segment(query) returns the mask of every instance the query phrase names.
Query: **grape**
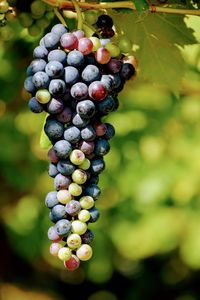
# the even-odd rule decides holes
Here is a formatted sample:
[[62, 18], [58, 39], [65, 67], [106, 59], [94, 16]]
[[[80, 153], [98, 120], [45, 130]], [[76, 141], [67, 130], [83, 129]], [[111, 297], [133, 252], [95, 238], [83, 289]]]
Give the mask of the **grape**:
[[64, 104], [62, 100], [53, 98], [47, 103], [47, 112], [51, 114], [57, 114], [62, 112], [64, 108]]
[[76, 110], [78, 114], [79, 114], [81, 118], [86, 119], [88, 119], [92, 117], [93, 115], [94, 117], [95, 111], [96, 111], [95, 106], [93, 102], [89, 100], [85, 100], [80, 102], [77, 104]]
[[60, 160], [57, 165], [57, 168], [59, 172], [63, 175], [71, 175], [75, 170], [75, 166], [68, 160]]
[[[56, 24], [40, 41], [38, 46], [34, 50], [33, 55], [34, 59], [27, 68], [27, 77], [24, 83], [25, 89], [32, 94], [28, 104], [31, 111], [38, 113], [45, 111], [49, 114], [45, 120], [44, 131], [48, 140], [52, 145], [48, 152], [48, 157], [50, 161], [48, 169], [49, 176], [54, 178], [54, 186], [55, 190], [48, 193], [45, 199], [46, 206], [50, 209], [49, 218], [56, 225], [49, 227], [48, 236], [53, 242], [50, 248], [50, 253], [64, 262], [64, 266], [69, 270], [75, 270], [80, 264], [79, 259], [84, 261], [90, 259], [93, 251], [89, 245], [93, 239], [93, 233], [88, 228], [88, 223], [94, 223], [99, 217], [99, 212], [95, 205], [95, 201], [99, 198], [101, 191], [98, 186], [99, 175], [105, 168], [105, 163], [103, 158], [110, 150], [109, 140], [114, 136], [115, 132], [114, 128], [111, 124], [102, 122], [102, 118], [119, 107], [118, 94], [123, 88], [126, 80], [135, 75], [135, 68], [131, 58], [122, 57], [119, 47], [108, 38], [100, 39], [95, 36], [88, 38], [82, 30], [76, 30], [69, 32], [67, 27], [61, 24]], [[45, 5], [45, 10], [38, 6], [39, 0], [33, 0], [31, 6], [34, 12], [30, 23], [30, 31], [39, 26], [43, 29], [49, 24], [51, 16], [48, 16], [49, 7]], [[105, 15], [98, 18], [96, 27], [100, 26], [98, 33], [105, 37], [111, 37], [114, 33], [112, 19]], [[66, 242], [65, 246], [58, 244], [62, 240]], [[28, 13], [23, 19], [30, 17]]]
[[92, 82], [89, 86], [88, 92], [89, 90], [89, 95], [93, 100], [98, 101], [102, 101], [107, 96], [107, 92], [106, 88], [101, 81], [96, 81]]
[[111, 17], [107, 15], [103, 15], [99, 16], [97, 21], [96, 23], [97, 27], [101, 28], [105, 27], [110, 28], [113, 26], [113, 22]]
[[62, 159], [66, 159], [69, 155], [72, 150], [72, 146], [71, 145], [68, 141], [64, 140], [60, 140], [55, 143], [53, 148], [57, 156]]
[[58, 204], [57, 193], [56, 191], [51, 191], [53, 192], [49, 192], [46, 196], [45, 200], [45, 204], [48, 208], [52, 208], [56, 205]]
[[54, 178], [55, 176], [59, 173], [57, 168], [55, 164], [51, 163], [49, 165], [48, 172], [49, 176]]
[[78, 40], [76, 36], [72, 33], [65, 33], [61, 36], [60, 40], [61, 46], [65, 49], [69, 50], [73, 50], [77, 48], [78, 44]]
[[88, 38], [84, 38], [86, 37], [79, 39], [78, 44], [78, 50], [84, 55], [86, 55], [92, 52], [93, 48], [93, 44], [91, 40]]
[[34, 0], [31, 4], [31, 12], [35, 15], [43, 16], [46, 10], [45, 4], [42, 1], [38, 0]]
[[7, 1], [5, 0], [1, 0], [0, 3], [0, 14], [3, 14], [7, 12], [9, 8], [9, 5]]
[[67, 216], [65, 209], [65, 206], [60, 204], [58, 204], [54, 206], [51, 211], [51, 220], [54, 222], [56, 222], [62, 219], [65, 219]]
[[122, 53], [128, 53], [132, 50], [132, 46], [131, 41], [127, 38], [123, 36], [123, 37], [120, 38], [118, 44], [119, 47]]
[[33, 83], [37, 89], [46, 88], [48, 87], [50, 79], [49, 81], [49, 76], [44, 72], [40, 71], [34, 74], [32, 79]]
[[71, 143], [73, 144], [78, 142], [80, 139], [80, 131], [77, 127], [73, 126], [68, 127], [65, 131], [64, 134], [65, 141], [66, 140]]
[[67, 244], [70, 249], [74, 249], [79, 248], [82, 242], [80, 235], [79, 235], [75, 233], [72, 233], [74, 234], [69, 235], [67, 239]]
[[93, 25], [97, 22], [98, 16], [98, 12], [95, 10], [89, 10], [85, 12], [84, 15], [85, 21], [90, 24]]
[[35, 97], [34, 97], [30, 99], [28, 105], [30, 110], [35, 113], [40, 113], [44, 110], [43, 106], [39, 103]]
[[59, 237], [64, 237], [68, 236], [72, 228], [72, 226], [69, 220], [63, 219], [61, 220], [59, 220], [55, 225], [56, 230]]
[[79, 266], [80, 264], [80, 262], [77, 256], [76, 255], [72, 255], [70, 259], [69, 260], [64, 262], [64, 265], [67, 270], [72, 271], [76, 270]]
[[111, 55], [109, 51], [109, 50], [104, 47], [102, 47], [98, 49], [95, 54], [95, 58], [98, 63], [102, 64], [106, 64], [110, 61]]
[[58, 190], [67, 189], [69, 186], [71, 182], [71, 181], [70, 177], [66, 176], [63, 175], [59, 173], [58, 176], [57, 174], [54, 180], [54, 186], [56, 190]]
[[94, 236], [91, 230], [88, 229], [82, 236], [81, 234], [81, 239], [83, 244], [89, 244], [93, 241], [94, 237]]
[[57, 78], [61, 76], [62, 76], [62, 75], [64, 71], [63, 65], [60, 62], [56, 61], [51, 61], [46, 65], [45, 70], [45, 71], [49, 77], [53, 78]]
[[93, 65], [87, 65], [83, 71], [81, 76], [82, 76], [83, 81], [87, 83], [92, 83], [92, 82], [97, 80], [100, 79], [100, 72], [97, 66]]
[[65, 80], [66, 84], [71, 85], [76, 84], [74, 83], [78, 82], [79, 78], [79, 73], [77, 69], [75, 67], [71, 66], [67, 66], [66, 68], [65, 66]]
[[71, 89], [71, 96], [77, 100], [82, 100], [87, 98], [88, 94], [88, 89], [87, 85], [81, 82], [77, 82], [79, 83], [74, 84]]
[[79, 259], [83, 261], [85, 261], [89, 260], [92, 256], [93, 252], [91, 247], [87, 244], [82, 244], [78, 250], [77, 248], [76, 254]]
[[79, 67], [83, 65], [84, 63], [84, 56], [80, 51], [76, 50], [75, 50], [73, 51], [72, 51], [68, 54], [67, 59], [68, 66], [69, 65], [75, 67]]
[[68, 215], [69, 214], [71, 216], [76, 216], [79, 212], [81, 209], [81, 207], [79, 201], [74, 200], [70, 200], [72, 201], [69, 201], [66, 205], [65, 209]]
[[69, 260], [70, 259], [72, 255], [71, 250], [67, 247], [63, 247], [59, 249], [58, 254], [58, 258], [63, 261]]
[[51, 61], [57, 61], [63, 64], [65, 63], [67, 59], [67, 54], [62, 50], [57, 49], [50, 51], [48, 55], [48, 59], [49, 63]]

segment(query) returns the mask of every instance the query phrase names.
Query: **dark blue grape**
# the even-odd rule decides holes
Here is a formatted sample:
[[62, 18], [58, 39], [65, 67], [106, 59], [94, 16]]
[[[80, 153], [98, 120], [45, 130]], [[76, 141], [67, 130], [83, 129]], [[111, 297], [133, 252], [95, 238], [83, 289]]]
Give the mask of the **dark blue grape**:
[[119, 86], [120, 86], [122, 81], [119, 75], [117, 74], [111, 74], [113, 75], [109, 75], [112, 80], [112, 88], [115, 89], [119, 88]]
[[65, 63], [67, 59], [67, 55], [65, 51], [59, 49], [55, 49], [55, 50], [50, 51], [48, 55], [48, 61], [57, 61], [63, 64]]
[[87, 181], [87, 183], [88, 185], [93, 184], [97, 185], [99, 181], [99, 176], [97, 175], [92, 174], [92, 175]]
[[65, 206], [60, 204], [58, 204], [54, 206], [51, 211], [51, 220], [54, 222], [56, 222], [62, 219], [65, 219], [67, 216], [66, 209], [65, 211]]
[[124, 63], [122, 66], [120, 73], [121, 78], [124, 80], [128, 80], [133, 76], [135, 75], [136, 71], [133, 65], [129, 63]]
[[110, 124], [109, 123], [105, 123], [106, 127], [106, 132], [104, 136], [105, 138], [109, 140], [110, 139], [115, 135], [115, 131], [114, 127]]
[[99, 79], [100, 77], [100, 72], [97, 66], [93, 65], [87, 65], [83, 71], [82, 73], [82, 77], [83, 81], [87, 82], [85, 83], [90, 83], [94, 81]]
[[48, 172], [49, 176], [54, 178], [55, 176], [59, 173], [57, 168], [55, 164], [51, 163], [49, 165]]
[[91, 185], [87, 185], [85, 188], [85, 192], [84, 190], [85, 195], [91, 196], [94, 200], [97, 200], [99, 197], [101, 193], [101, 191], [99, 187], [95, 184], [89, 184]]
[[81, 82], [78, 82], [74, 84], [71, 88], [71, 96], [77, 100], [82, 100], [87, 98], [88, 94], [88, 89], [87, 85]]
[[90, 209], [89, 210], [91, 216], [89, 220], [90, 223], [92, 223], [96, 222], [99, 218], [100, 214], [98, 209], [95, 207], [94, 207]]
[[46, 65], [45, 70], [45, 71], [49, 77], [53, 78], [57, 78], [61, 76], [62, 76], [63, 72], [64, 74], [64, 69], [62, 63], [61, 63], [57, 61], [51, 61]]
[[61, 141], [57, 141], [54, 145], [53, 148], [55, 152], [55, 153], [58, 157], [62, 159], [66, 159], [69, 155], [72, 150], [72, 146], [71, 145], [68, 141], [64, 140], [59, 140]]
[[55, 34], [56, 34], [60, 39], [63, 34], [68, 32], [68, 28], [62, 24], [57, 24], [53, 26], [51, 30], [51, 32]]
[[39, 103], [35, 97], [34, 97], [30, 99], [28, 105], [30, 110], [35, 113], [41, 113], [44, 109], [43, 105]]
[[101, 81], [104, 85], [109, 93], [110, 92], [111, 92], [113, 88], [113, 82], [112, 78], [108, 75], [102, 75], [101, 80]]
[[67, 189], [69, 185], [71, 182], [71, 181], [70, 177], [66, 176], [63, 175], [59, 173], [58, 176], [57, 174], [54, 180], [54, 186], [56, 190], [58, 190]]
[[73, 144], [78, 142], [80, 139], [80, 130], [75, 126], [71, 126], [69, 127], [65, 130], [64, 135], [65, 140], [66, 140], [71, 143], [73, 143]]
[[116, 106], [116, 102], [114, 98], [110, 95], [108, 95], [104, 100], [97, 103], [97, 108], [100, 113], [104, 115], [106, 115], [111, 112], [115, 110]]
[[65, 208], [68, 215], [72, 216], [76, 216], [79, 212], [81, 210], [81, 206], [79, 202], [80, 201], [72, 200], [71, 201], [67, 203]]
[[48, 50], [43, 46], [38, 46], [34, 49], [33, 54], [34, 58], [41, 59], [46, 59], [46, 58], [48, 54]]
[[93, 141], [96, 137], [96, 133], [94, 128], [90, 125], [87, 126], [83, 129], [81, 131], [81, 138], [86, 141]]
[[57, 234], [62, 237], [64, 237], [68, 236], [69, 232], [70, 234], [71, 228], [71, 222], [69, 220], [63, 219], [61, 220], [60, 220], [56, 223], [55, 227], [56, 227]]
[[52, 32], [48, 33], [44, 36], [44, 44], [47, 49], [50, 50], [57, 48], [58, 45], [60, 40], [60, 36]]
[[33, 83], [37, 89], [47, 88], [49, 84], [49, 77], [45, 72], [41, 71], [38, 72], [33, 75], [33, 80], [32, 78]]
[[72, 120], [73, 125], [74, 125], [79, 128], [83, 128], [83, 127], [87, 126], [90, 120], [89, 119], [85, 119], [81, 118], [82, 117], [78, 114], [75, 114]]
[[58, 121], [66, 124], [70, 122], [72, 118], [72, 112], [70, 108], [69, 107], [65, 107], [63, 111], [60, 113], [56, 115], [56, 117]]
[[109, 142], [106, 139], [100, 138], [96, 141], [95, 148], [95, 154], [98, 156], [103, 156], [107, 154], [109, 152], [110, 148]]
[[46, 122], [45, 127], [44, 125], [44, 130], [46, 134], [49, 138], [50, 140], [54, 141], [58, 140], [62, 137], [64, 132], [64, 128], [63, 124], [57, 121], [58, 120], [48, 119]]
[[90, 100], [86, 100], [79, 102], [77, 105], [76, 110], [77, 112], [80, 116], [81, 117], [86, 119], [90, 119], [93, 115], [94, 116], [96, 110], [95, 107], [94, 103]]
[[94, 236], [94, 235], [92, 231], [88, 229], [82, 236], [81, 234], [81, 239], [83, 244], [91, 244], [92, 240], [93, 242]]
[[122, 62], [120, 60], [116, 59], [111, 59], [106, 66], [109, 73], [113, 74], [117, 74], [116, 73], [120, 72], [120, 71], [122, 67]]
[[64, 94], [66, 90], [66, 86], [64, 81], [60, 79], [54, 79], [50, 81], [49, 90], [50, 93], [55, 97], [63, 96], [63, 94]]
[[45, 204], [48, 208], [52, 208], [59, 203], [57, 199], [57, 193], [56, 191], [53, 191], [49, 192], [46, 196], [45, 200]]
[[51, 114], [58, 114], [62, 112], [64, 108], [64, 104], [62, 100], [53, 98], [47, 103], [47, 112]]
[[68, 65], [76, 67], [81, 67], [84, 63], [84, 56], [81, 52], [77, 50], [72, 50], [74, 51], [70, 51], [67, 57], [67, 61]]
[[75, 67], [71, 66], [67, 66], [66, 68], [65, 66], [64, 72], [65, 70], [65, 74], [64, 76], [66, 84], [71, 85], [72, 85], [78, 82], [79, 78], [79, 73], [77, 69]]
[[34, 77], [30, 76], [26, 78], [24, 82], [24, 87], [26, 91], [32, 94], [36, 91], [36, 88], [33, 82], [33, 78]]
[[108, 15], [102, 14], [104, 15], [101, 15], [99, 16], [97, 21], [96, 24], [98, 28], [112, 28], [113, 24], [113, 22], [112, 18]]
[[44, 71], [46, 66], [46, 61], [43, 59], [36, 59], [32, 61], [29, 67], [29, 68], [32, 73], [33, 74], [34, 74], [40, 71]]
[[59, 172], [63, 175], [67, 175], [66, 176], [70, 175], [75, 171], [76, 167], [68, 160], [60, 160], [57, 165], [57, 168]]
[[95, 158], [91, 160], [91, 164], [90, 169], [93, 174], [97, 175], [101, 173], [105, 168], [105, 164], [104, 160], [100, 157], [99, 158]]

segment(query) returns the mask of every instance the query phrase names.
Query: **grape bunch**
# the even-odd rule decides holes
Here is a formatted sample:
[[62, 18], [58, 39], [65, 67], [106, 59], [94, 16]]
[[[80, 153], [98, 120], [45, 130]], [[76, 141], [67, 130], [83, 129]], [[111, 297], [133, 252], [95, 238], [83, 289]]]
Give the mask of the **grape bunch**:
[[[27, 70], [27, 77], [24, 84], [25, 88], [32, 96], [29, 102], [29, 107], [32, 112], [37, 113], [44, 111], [48, 113], [44, 127], [45, 132], [52, 145], [48, 152], [48, 157], [50, 161], [48, 172], [50, 176], [54, 178], [54, 190], [48, 193], [45, 200], [45, 204], [50, 210], [49, 216], [53, 224], [48, 231], [48, 237], [52, 242], [49, 252], [64, 262], [64, 266], [69, 270], [74, 270], [78, 268], [81, 261], [89, 260], [92, 256], [92, 250], [91, 243], [93, 239], [93, 232], [88, 228], [89, 224], [95, 222], [99, 217], [99, 212], [94, 203], [99, 198], [101, 191], [98, 185], [99, 175], [105, 168], [105, 163], [103, 158], [110, 150], [109, 140], [114, 136], [115, 132], [114, 128], [111, 124], [103, 122], [102, 118], [117, 109], [119, 104], [117, 96], [124, 86], [125, 82], [135, 75], [135, 69], [132, 64], [123, 60], [123, 55], [119, 54], [117, 58], [112, 58], [112, 52], [105, 47], [102, 40], [95, 37], [87, 38], [82, 30], [76, 30], [69, 32], [68, 28], [58, 23], [40, 40], [40, 44], [34, 50], [33, 54], [34, 58]], [[100, 16], [100, 20], [104, 19], [108, 20], [108, 16]]]
[[9, 21], [10, 21], [15, 18], [16, 15], [14, 10], [13, 7], [10, 6], [10, 2], [6, 0], [0, 0], [0, 26], [5, 26], [8, 20]]

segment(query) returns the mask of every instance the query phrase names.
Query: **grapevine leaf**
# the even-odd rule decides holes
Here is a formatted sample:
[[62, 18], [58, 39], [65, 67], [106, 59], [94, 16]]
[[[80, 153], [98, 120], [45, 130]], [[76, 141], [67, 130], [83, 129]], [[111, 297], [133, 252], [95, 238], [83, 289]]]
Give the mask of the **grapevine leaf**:
[[142, 19], [135, 14], [131, 14], [125, 15], [111, 11], [110, 13], [114, 20], [114, 23], [118, 32], [127, 36], [135, 47], [136, 51], [136, 56], [139, 62], [139, 70], [140, 68], [139, 76], [143, 79], [156, 83], [163, 84], [176, 93], [180, 89], [181, 80], [184, 74], [185, 68], [185, 63], [182, 57], [181, 52], [177, 46], [184, 47], [184, 45], [193, 44], [197, 42], [193, 34], [193, 30], [187, 27], [184, 21], [184, 16], [178, 15], [150, 14], [146, 17]]
[[43, 149], [47, 149], [51, 146], [51, 142], [47, 136], [44, 130], [44, 126], [46, 121], [46, 119], [48, 116], [48, 114], [47, 114], [44, 119], [44, 122], [43, 123], [41, 132], [40, 137], [40, 147]]
[[148, 10], [149, 9], [149, 5], [146, 0], [133, 0], [134, 3], [137, 11], [138, 11], [138, 12], [140, 16], [143, 12]]

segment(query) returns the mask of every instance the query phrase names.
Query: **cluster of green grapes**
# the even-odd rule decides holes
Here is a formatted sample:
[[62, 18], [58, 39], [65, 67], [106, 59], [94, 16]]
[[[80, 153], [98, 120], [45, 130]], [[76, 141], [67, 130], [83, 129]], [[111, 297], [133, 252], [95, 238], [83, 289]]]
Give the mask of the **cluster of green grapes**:
[[2, 26], [6, 25], [7, 21], [10, 21], [14, 19], [16, 15], [15, 11], [11, 5], [10, 7], [10, 1], [4, 0], [0, 0], [0, 26]]
[[54, 16], [53, 12], [52, 11], [52, 6], [45, 4], [43, 1], [39, 0], [33, 0], [29, 5], [28, 11], [24, 12], [24, 11], [19, 13], [19, 21], [20, 23], [23, 27], [28, 29], [28, 31], [29, 35], [33, 36], [37, 36], [43, 33], [44, 29], [46, 29], [49, 25]]

